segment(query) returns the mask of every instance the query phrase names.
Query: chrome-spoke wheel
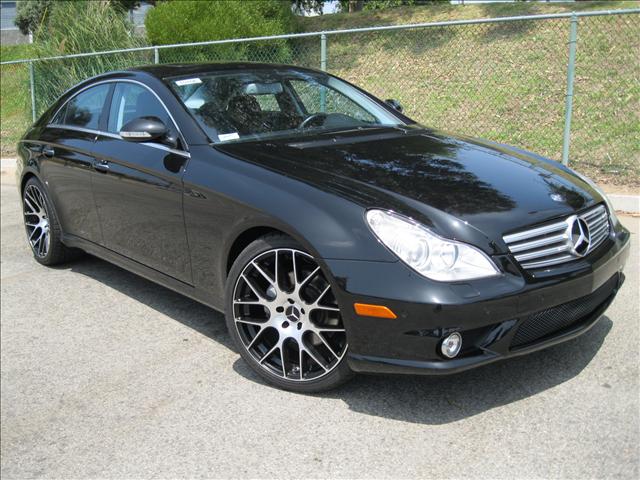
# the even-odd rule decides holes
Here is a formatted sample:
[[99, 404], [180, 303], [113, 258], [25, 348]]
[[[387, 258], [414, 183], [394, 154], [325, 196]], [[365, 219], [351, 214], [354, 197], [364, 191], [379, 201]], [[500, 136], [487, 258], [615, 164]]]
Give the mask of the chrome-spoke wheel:
[[288, 248], [276, 248], [259, 254], [246, 264], [236, 282], [233, 293], [233, 316], [236, 329], [244, 347], [261, 367], [284, 379], [301, 382], [318, 379], [333, 371], [341, 361], [347, 349], [346, 334], [336, 299], [328, 282], [313, 257], [299, 250]]
[[34, 184], [31, 184], [26, 187], [23, 197], [24, 219], [28, 240], [31, 247], [35, 255], [41, 258], [46, 257], [50, 247], [50, 228], [49, 217], [46, 206], [44, 195], [40, 189]]

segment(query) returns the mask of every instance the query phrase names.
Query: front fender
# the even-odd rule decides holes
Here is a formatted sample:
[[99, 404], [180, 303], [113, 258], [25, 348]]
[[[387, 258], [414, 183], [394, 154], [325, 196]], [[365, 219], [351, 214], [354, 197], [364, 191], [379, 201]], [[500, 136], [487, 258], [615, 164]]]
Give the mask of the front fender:
[[396, 262], [396, 258], [378, 242], [364, 223], [364, 208], [338, 196], [324, 192], [303, 182], [255, 165], [227, 156], [207, 146], [194, 146], [184, 177], [184, 214], [192, 260], [195, 286], [212, 292], [221, 298], [226, 278], [227, 257], [235, 240], [247, 230], [258, 227], [275, 229], [287, 233], [318, 259], [340, 259]]
[[224, 227], [225, 238], [231, 233], [255, 226], [265, 225], [285, 231], [313, 250], [321, 258], [380, 261], [396, 261], [395, 257], [374, 238], [364, 220], [364, 208], [340, 196], [325, 192], [305, 182], [223, 154], [209, 147], [195, 146], [184, 177], [185, 193], [185, 214], [217, 220], [219, 229]]

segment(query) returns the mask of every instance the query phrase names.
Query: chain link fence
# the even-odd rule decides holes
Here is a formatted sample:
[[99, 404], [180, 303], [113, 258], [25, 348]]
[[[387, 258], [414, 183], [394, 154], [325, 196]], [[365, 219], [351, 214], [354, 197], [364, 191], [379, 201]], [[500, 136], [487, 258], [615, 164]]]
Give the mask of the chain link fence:
[[[428, 126], [447, 131], [519, 146], [560, 161], [564, 143], [572, 142], [569, 157], [571, 166], [599, 180], [640, 186], [640, 66], [637, 58], [640, 41], [640, 10], [619, 12], [592, 12], [573, 16], [565, 14], [478, 20], [348, 30], [159, 47], [35, 61], [31, 63], [2, 65], [3, 90], [9, 86], [4, 79], [11, 77], [11, 92], [16, 92], [15, 107], [25, 108], [23, 131], [31, 119], [29, 103], [30, 92], [34, 91], [33, 111], [38, 116], [65, 90], [84, 78], [108, 71], [153, 63], [176, 63], [242, 61], [282, 63], [325, 69], [362, 87], [381, 98], [395, 98], [402, 103], [408, 116]], [[567, 109], [568, 77], [573, 79], [573, 114], [568, 135], [563, 136]], [[577, 22], [575, 70], [569, 61], [570, 25], [572, 18]], [[30, 90], [30, 64], [32, 68], [34, 89]], [[1, 135], [6, 138], [4, 120]]]

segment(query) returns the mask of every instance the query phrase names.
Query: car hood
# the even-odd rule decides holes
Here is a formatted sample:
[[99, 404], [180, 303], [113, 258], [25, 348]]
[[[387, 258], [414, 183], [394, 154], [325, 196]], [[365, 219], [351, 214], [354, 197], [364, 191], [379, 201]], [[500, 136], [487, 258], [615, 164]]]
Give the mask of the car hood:
[[237, 158], [260, 165], [316, 187], [342, 196], [367, 208], [386, 208], [402, 213], [422, 222], [449, 237], [479, 244], [478, 235], [483, 236], [493, 252], [506, 249], [501, 238], [505, 233], [552, 218], [571, 214], [603, 200], [595, 190], [562, 165], [527, 152], [495, 143], [453, 136], [418, 127], [355, 131], [321, 135], [294, 140], [290, 138], [257, 142], [242, 142], [217, 145], [217, 149]]

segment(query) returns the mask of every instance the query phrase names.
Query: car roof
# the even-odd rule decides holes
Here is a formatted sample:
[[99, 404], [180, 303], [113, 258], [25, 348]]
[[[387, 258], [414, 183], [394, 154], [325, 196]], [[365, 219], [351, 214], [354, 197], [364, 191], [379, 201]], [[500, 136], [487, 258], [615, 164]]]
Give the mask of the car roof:
[[230, 62], [226, 63], [211, 63], [189, 64], [174, 64], [152, 65], [131, 68], [127, 71], [136, 72], [143, 72], [161, 79], [185, 75], [195, 75], [209, 73], [213, 73], [218, 71], [241, 70], [265, 70], [292, 69], [300, 71], [319, 72], [319, 70], [291, 65], [266, 63], [240, 62]]

